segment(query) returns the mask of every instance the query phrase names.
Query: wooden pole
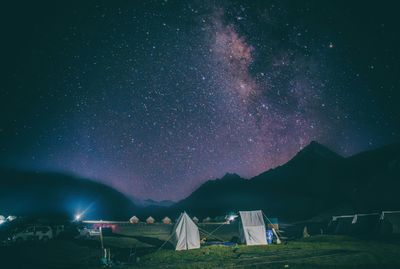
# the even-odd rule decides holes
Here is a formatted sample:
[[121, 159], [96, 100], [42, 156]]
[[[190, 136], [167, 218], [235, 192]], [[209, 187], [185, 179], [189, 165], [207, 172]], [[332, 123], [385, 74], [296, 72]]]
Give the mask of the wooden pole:
[[99, 227], [100, 235], [101, 247], [103, 251], [104, 248], [103, 240], [102, 227]]

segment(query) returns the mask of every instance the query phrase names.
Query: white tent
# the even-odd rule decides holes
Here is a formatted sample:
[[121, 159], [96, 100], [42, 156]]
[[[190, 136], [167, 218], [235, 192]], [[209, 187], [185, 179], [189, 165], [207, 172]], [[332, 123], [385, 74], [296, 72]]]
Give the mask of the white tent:
[[162, 218], [162, 223], [165, 224], [171, 224], [171, 220], [167, 215], [163, 220]]
[[200, 236], [198, 227], [185, 212], [181, 214], [176, 223], [173, 230], [175, 242], [175, 250], [183, 250], [196, 249], [200, 248]]
[[247, 244], [245, 245], [267, 245], [266, 231], [262, 210], [258, 210], [256, 211], [239, 211], [241, 222], [239, 229], [240, 238], [242, 242]]
[[130, 218], [129, 222], [133, 224], [135, 224], [139, 223], [139, 218], [135, 216], [134, 216]]
[[155, 220], [153, 217], [150, 216], [146, 219], [146, 223], [149, 224], [154, 224]]

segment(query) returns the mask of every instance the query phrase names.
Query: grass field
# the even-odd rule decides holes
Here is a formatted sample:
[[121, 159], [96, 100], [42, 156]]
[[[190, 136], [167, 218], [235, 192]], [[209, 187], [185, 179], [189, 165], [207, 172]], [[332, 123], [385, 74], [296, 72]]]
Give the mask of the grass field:
[[[171, 245], [165, 245], [162, 249], [158, 248], [169, 236], [172, 225], [154, 225], [150, 226], [131, 226], [121, 227], [116, 235], [103, 237], [105, 247], [111, 249], [112, 258], [118, 262], [114, 263], [113, 268], [235, 268], [314, 268], [318, 269], [333, 268], [400, 268], [400, 241], [365, 240], [342, 236], [315, 236], [305, 239], [290, 241], [280, 245], [256, 246], [249, 246], [239, 245], [230, 247], [222, 246], [205, 246], [196, 250], [174, 252]], [[0, 268], [104, 268], [100, 262], [101, 250], [99, 237], [90, 239], [74, 240], [54, 240], [47, 243], [33, 243], [0, 247]], [[215, 232], [222, 239], [234, 236], [237, 231], [230, 225], [226, 225]], [[208, 225], [199, 225], [202, 230], [212, 231], [219, 226], [210, 224]]]
[[177, 252], [164, 250], [143, 256], [138, 265], [143, 268], [260, 268], [400, 268], [400, 245], [394, 243], [365, 241], [354, 239], [349, 237], [333, 236], [316, 236], [316, 237], [295, 241], [288, 242], [288, 244], [263, 246], [245, 246], [241, 245], [236, 247], [210, 246], [195, 250], [183, 252]]

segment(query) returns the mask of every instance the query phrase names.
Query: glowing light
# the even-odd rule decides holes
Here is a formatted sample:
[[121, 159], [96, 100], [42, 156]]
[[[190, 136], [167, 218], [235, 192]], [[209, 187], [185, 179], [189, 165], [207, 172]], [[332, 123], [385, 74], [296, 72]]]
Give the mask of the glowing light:
[[230, 222], [234, 220], [234, 219], [238, 217], [237, 215], [232, 215], [228, 217], [228, 221], [230, 221]]
[[6, 220], [10, 221], [10, 222], [16, 219], [18, 217], [14, 216], [10, 215], [11, 216], [8, 216]]
[[81, 219], [82, 215], [83, 214], [76, 214], [75, 216], [75, 220], [78, 221]]

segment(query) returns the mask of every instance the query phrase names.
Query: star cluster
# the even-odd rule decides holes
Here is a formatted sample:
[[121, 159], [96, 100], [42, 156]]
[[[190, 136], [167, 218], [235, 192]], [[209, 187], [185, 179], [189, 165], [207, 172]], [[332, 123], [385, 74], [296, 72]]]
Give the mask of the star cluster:
[[[347, 17], [356, 7], [305, 1], [301, 4], [271, 1], [260, 3], [228, 1], [217, 4], [213, 2], [146, 1], [146, 3], [127, 4], [120, 6], [108, 4], [57, 7], [47, 4], [45, 12], [36, 7], [37, 14], [27, 14], [29, 7], [21, 14], [28, 16], [13, 30], [27, 34], [23, 37], [12, 36], [9, 51], [14, 52], [7, 58], [10, 62], [2, 101], [4, 111], [1, 121], [0, 161], [3, 165], [29, 169], [60, 171], [92, 178], [112, 186], [131, 197], [176, 200], [183, 198], [206, 180], [234, 172], [248, 178], [284, 163], [311, 141], [316, 140], [345, 156], [398, 140], [399, 123], [398, 96], [394, 91], [399, 85], [395, 72], [399, 70], [398, 29], [389, 26], [393, 17], [377, 13], [371, 25], [363, 25], [369, 34], [343, 24], [368, 20], [361, 16]], [[378, 45], [382, 38], [391, 45]], [[370, 44], [359, 44], [359, 40], [369, 40]], [[33, 25], [27, 25], [33, 19]]]

